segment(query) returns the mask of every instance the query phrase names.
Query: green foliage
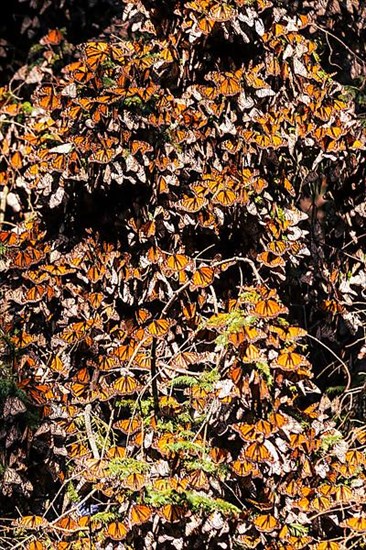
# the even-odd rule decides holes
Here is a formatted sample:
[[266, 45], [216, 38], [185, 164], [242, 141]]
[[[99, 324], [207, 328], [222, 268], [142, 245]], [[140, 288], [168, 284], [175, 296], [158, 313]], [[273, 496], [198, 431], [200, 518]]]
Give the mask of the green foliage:
[[344, 440], [343, 436], [340, 432], [332, 434], [326, 435], [322, 438], [321, 445], [321, 449], [326, 453], [330, 450], [338, 443], [339, 443]]
[[207, 459], [201, 458], [202, 459], [186, 460], [185, 462], [185, 466], [188, 471], [198, 470], [202, 470], [208, 474], [212, 474], [219, 475], [227, 470], [227, 465], [223, 464], [218, 465]]
[[69, 481], [66, 486], [66, 491], [67, 495], [71, 502], [78, 502], [80, 499], [79, 495], [76, 488], [75, 487], [74, 483], [71, 481]]
[[181, 442], [173, 443], [167, 443], [166, 448], [172, 451], [177, 453], [184, 452], [188, 453], [188, 454], [193, 452], [194, 454], [201, 453], [202, 451], [202, 445], [189, 441], [179, 441]]
[[110, 460], [108, 465], [108, 469], [110, 473], [113, 477], [124, 478], [131, 474], [136, 473], [147, 473], [149, 470], [149, 465], [145, 462], [130, 458], [115, 458]]
[[194, 492], [187, 492], [185, 496], [189, 504], [193, 511], [202, 511], [206, 513], [221, 512], [225, 517], [235, 516], [239, 515], [241, 511], [238, 507], [222, 499], [218, 498], [206, 497], [200, 493]]
[[91, 518], [90, 518], [92, 522], [99, 522], [103, 524], [103, 525], [107, 525], [118, 518], [118, 513], [110, 511], [103, 511], [92, 515]]

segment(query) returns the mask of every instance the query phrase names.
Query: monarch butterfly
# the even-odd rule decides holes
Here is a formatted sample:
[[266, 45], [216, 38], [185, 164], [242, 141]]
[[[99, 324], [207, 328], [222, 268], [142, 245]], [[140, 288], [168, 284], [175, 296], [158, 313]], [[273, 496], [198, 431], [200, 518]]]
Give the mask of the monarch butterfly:
[[179, 208], [187, 212], [192, 213], [198, 212], [200, 210], [205, 206], [206, 206], [208, 201], [205, 198], [196, 196], [192, 197], [184, 196], [182, 200], [178, 201], [177, 206]]
[[281, 494], [284, 494], [291, 497], [294, 497], [298, 495], [299, 487], [300, 487], [299, 482], [298, 480], [292, 479], [290, 482], [281, 484], [278, 489]]
[[[336, 488], [328, 483], [325, 483], [318, 487], [317, 492], [324, 496], [329, 496], [334, 494]], [[341, 487], [346, 487], [344, 486], [338, 486]], [[351, 493], [353, 492], [350, 489]], [[349, 487], [346, 488], [349, 489]]]
[[8, 247], [15, 247], [19, 245], [20, 243], [20, 236], [16, 233], [13, 231], [0, 231], [0, 243], [7, 246]]
[[54, 523], [55, 526], [64, 530], [71, 531], [75, 531], [79, 526], [77, 522], [72, 518], [67, 516], [65, 517], [60, 519]]
[[79, 458], [88, 456], [92, 453], [91, 452], [86, 446], [80, 443], [72, 443], [69, 448], [68, 451], [68, 456], [71, 458]]
[[25, 302], [28, 303], [36, 303], [42, 300], [43, 298], [46, 294], [47, 293], [49, 299], [50, 296], [53, 292], [51, 288], [44, 285], [36, 285], [30, 289], [27, 290], [24, 296]]
[[348, 519], [344, 521], [340, 524], [342, 527], [346, 527], [358, 532], [365, 532], [366, 530], [366, 516], [357, 516]]
[[273, 509], [273, 504], [274, 506], [273, 499], [273, 495], [269, 494], [269, 495], [265, 494], [264, 498], [266, 499], [264, 500], [257, 500], [249, 498], [244, 499], [249, 503], [253, 505], [253, 506], [261, 511], [269, 511]]
[[126, 452], [127, 452], [125, 447], [117, 446], [113, 446], [108, 449], [106, 453], [106, 457], [112, 459], [116, 458], [121, 459], [125, 458], [126, 456]]
[[255, 306], [253, 310], [253, 314], [261, 318], [269, 319], [277, 317], [281, 314], [288, 313], [288, 309], [280, 304], [276, 301], [270, 298], [264, 299], [258, 302]]
[[61, 333], [60, 338], [65, 342], [69, 344], [74, 344], [79, 341], [83, 339], [84, 335], [84, 333], [80, 328], [75, 326], [77, 324], [75, 323], [71, 325]]
[[43, 45], [56, 46], [60, 44], [63, 39], [63, 35], [60, 30], [56, 29], [51, 29], [39, 42]]
[[84, 458], [83, 463], [85, 470], [83, 473], [83, 477], [88, 480], [95, 483], [99, 479], [105, 476], [108, 469], [108, 463], [106, 460], [98, 458]]
[[344, 464], [339, 462], [335, 462], [337, 463], [333, 463], [333, 470], [345, 478], [350, 478], [355, 475], [355, 474], [359, 469], [359, 467], [354, 464], [349, 463], [345, 462]]
[[27, 550], [45, 550], [45, 546], [43, 545], [41, 541], [31, 541], [27, 547]]
[[268, 418], [270, 422], [273, 427], [273, 428], [277, 430], [280, 429], [287, 424], [288, 424], [288, 421], [286, 417], [280, 413], [276, 412], [271, 412]]
[[93, 266], [89, 268], [86, 274], [88, 280], [92, 282], [93, 283], [100, 281], [103, 277], [106, 271], [106, 270], [105, 266], [101, 265], [99, 266]]
[[47, 111], [52, 111], [61, 107], [61, 103], [59, 98], [56, 94], [53, 86], [49, 85], [45, 85], [39, 89], [36, 95], [36, 100], [39, 106]]
[[250, 476], [253, 478], [257, 477], [261, 477], [260, 471], [256, 468], [254, 464], [248, 460], [244, 458], [240, 458], [233, 462], [230, 466], [233, 471], [240, 477], [245, 477]]
[[139, 385], [134, 377], [126, 375], [119, 378], [112, 383], [112, 387], [118, 394], [125, 395], [130, 395], [134, 393], [139, 389]]
[[288, 245], [286, 242], [278, 240], [274, 241], [272, 241], [268, 243], [266, 247], [268, 251], [269, 251], [274, 254], [281, 256], [287, 251]]
[[179, 521], [184, 517], [185, 513], [185, 508], [181, 506], [173, 504], [166, 504], [166, 505], [162, 507], [159, 511], [159, 513], [162, 517], [164, 519], [168, 522], [170, 523], [174, 523]]
[[312, 509], [318, 512], [324, 511], [328, 510], [331, 506], [332, 505], [331, 501], [328, 497], [324, 496], [319, 496], [314, 498], [311, 502], [311, 509]]
[[280, 267], [285, 265], [285, 262], [283, 258], [279, 255], [275, 254], [268, 250], [257, 255], [257, 261], [266, 266], [272, 268]]
[[137, 432], [141, 429], [142, 423], [140, 419], [136, 417], [132, 418], [129, 418], [115, 422], [113, 425], [113, 427], [119, 430], [123, 433], [127, 435], [131, 435], [136, 433]]
[[169, 321], [165, 319], [161, 318], [162, 319], [157, 319], [148, 325], [147, 330], [150, 335], [156, 338], [161, 338], [165, 336], [169, 331], [171, 325]]
[[172, 416], [180, 411], [181, 411], [182, 407], [174, 397], [170, 396], [161, 396], [159, 399], [159, 403], [161, 411], [165, 414], [171, 416]]
[[113, 540], [119, 541], [124, 539], [126, 536], [128, 532], [128, 528], [124, 523], [120, 522], [113, 522], [108, 525], [108, 526], [105, 532], [106, 536], [107, 536]]
[[313, 132], [313, 136], [318, 140], [320, 141], [322, 139], [327, 136], [333, 140], [337, 140], [346, 132], [341, 127], [337, 126], [333, 126], [331, 127], [319, 127]]
[[146, 482], [146, 478], [143, 474], [135, 472], [126, 477], [122, 482], [123, 486], [134, 491], [140, 491], [141, 488], [145, 486]]
[[167, 259], [164, 265], [169, 269], [174, 272], [178, 272], [184, 270], [189, 266], [190, 262], [190, 258], [187, 256], [183, 254], [174, 254]]
[[294, 434], [290, 434], [290, 445], [291, 449], [295, 449], [303, 447], [307, 442], [307, 438], [304, 434], [298, 433], [292, 433]]
[[18, 523], [16, 524], [27, 529], [37, 529], [41, 527], [46, 527], [48, 524], [47, 520], [40, 516], [34, 515], [30, 515], [32, 516], [24, 516], [16, 522]]
[[216, 86], [209, 86], [201, 85], [197, 87], [199, 92], [205, 99], [212, 101], [216, 99], [219, 94], [218, 90]]
[[[234, 540], [238, 544], [240, 548], [246, 548], [250, 549], [257, 548], [258, 546], [261, 542], [261, 538], [250, 535], [237, 535]], [[237, 2], [241, 1], [243, 0], [237, 0]]]
[[109, 162], [116, 156], [117, 152], [114, 147], [118, 143], [118, 139], [114, 137], [104, 138], [100, 137], [99, 139], [101, 147], [95, 148], [93, 154], [89, 157], [89, 161], [104, 164]]
[[285, 178], [282, 180], [275, 180], [275, 183], [286, 190], [290, 195], [290, 196], [294, 197], [296, 196], [296, 192], [295, 189], [289, 180], [290, 179]]
[[44, 384], [40, 385], [41, 384], [38, 384], [33, 387], [29, 388], [29, 393], [34, 401], [38, 404], [42, 405], [46, 403], [48, 401], [46, 400], [51, 400], [55, 398], [55, 394], [54, 393], [48, 385]]
[[148, 152], [152, 152], [153, 150], [153, 146], [149, 143], [144, 141], [138, 140], [132, 140], [130, 144], [131, 148], [131, 152], [134, 156], [135, 155], [139, 152], [143, 155]]
[[110, 48], [108, 43], [102, 42], [97, 42], [93, 41], [86, 44], [84, 48], [85, 55], [87, 64], [90, 69], [94, 71], [96, 70], [98, 66], [106, 60], [110, 52]]
[[208, 12], [208, 17], [214, 21], [221, 22], [232, 20], [236, 13], [234, 8], [228, 4], [222, 3], [220, 2], [212, 5]]
[[231, 333], [229, 336], [229, 341], [236, 347], [245, 342], [253, 343], [265, 337], [265, 333], [256, 328], [257, 327], [243, 326], [240, 331]]
[[199, 19], [198, 24], [198, 28], [203, 34], [208, 35], [210, 34], [213, 29], [215, 25], [216, 21], [212, 18], [202, 17], [204, 18]]
[[260, 515], [255, 518], [254, 517], [253, 523], [255, 527], [258, 531], [267, 533], [272, 532], [277, 529], [279, 528], [278, 522], [275, 517], [269, 514], [263, 514], [265, 515]]
[[207, 266], [202, 266], [195, 271], [192, 277], [191, 286], [192, 290], [199, 288], [204, 288], [210, 285], [214, 279], [215, 269]]
[[29, 334], [24, 331], [22, 331], [15, 335], [10, 338], [11, 341], [15, 348], [21, 349], [26, 347], [28, 346], [35, 341], [35, 337]]
[[321, 309], [324, 311], [333, 315], [341, 314], [345, 312], [345, 310], [343, 306], [336, 300], [332, 299], [328, 300], [323, 300], [320, 305]]
[[230, 342], [237, 348], [244, 342], [246, 341], [246, 334], [243, 329], [240, 331], [231, 333], [229, 336], [229, 342]]
[[131, 359], [135, 351], [136, 347], [136, 343], [132, 340], [127, 344], [124, 344], [116, 348], [112, 349], [110, 353], [122, 361], [127, 361]]
[[240, 69], [234, 72], [213, 73], [207, 77], [211, 79], [218, 85], [218, 92], [225, 96], [231, 96], [239, 94], [242, 90], [241, 79], [243, 75], [244, 69]]
[[260, 361], [263, 356], [262, 354], [262, 350], [253, 344], [251, 343], [243, 346], [243, 347], [240, 351], [240, 358], [243, 363], [254, 363]]
[[314, 546], [314, 550], [340, 550], [341, 548], [338, 542], [332, 541], [326, 540], [328, 541], [322, 541], [318, 543]]
[[51, 360], [49, 366], [51, 370], [60, 374], [64, 376], [68, 375], [69, 371], [69, 370], [63, 362], [61, 358], [60, 357], [56, 355]]
[[267, 181], [262, 178], [258, 178], [251, 182], [251, 186], [254, 190], [256, 194], [261, 194], [264, 189], [268, 187], [268, 185]]
[[236, 424], [232, 425], [232, 428], [237, 432], [238, 432], [241, 438], [246, 441], [255, 441], [257, 436], [257, 432], [254, 424], [250, 424], [240, 423], [241, 424]]
[[148, 353], [142, 352], [138, 352], [140, 353], [137, 353], [134, 359], [134, 361], [136, 365], [133, 364], [132, 368], [146, 369], [150, 369], [151, 367], [151, 357]]
[[286, 371], [296, 371], [300, 366], [308, 364], [307, 360], [299, 354], [291, 351], [287, 351], [280, 354], [271, 364], [271, 368], [279, 368]]
[[349, 465], [350, 464], [360, 467], [358, 466], [364, 465], [366, 464], [366, 460], [365, 456], [361, 451], [355, 450], [348, 450], [346, 454], [346, 461]]
[[18, 151], [16, 151], [10, 158], [9, 162], [10, 166], [16, 170], [18, 170], [21, 168], [22, 168], [23, 163], [22, 162], [22, 156], [20, 152]]
[[116, 359], [114, 356], [108, 355], [99, 355], [98, 358], [97, 362], [98, 368], [102, 371], [108, 371], [116, 367]]
[[150, 520], [151, 514], [152, 513], [151, 508], [145, 505], [140, 504], [136, 504], [131, 507], [130, 514], [130, 521], [132, 525], [140, 525]]
[[171, 361], [172, 366], [176, 367], [180, 369], [187, 369], [189, 365], [193, 364], [197, 362], [198, 362], [199, 356], [199, 355], [194, 352], [180, 352], [173, 357]]
[[26, 407], [21, 399], [15, 396], [8, 396], [5, 400], [3, 407], [3, 415], [6, 419], [9, 416], [15, 416], [22, 413], [26, 412], [27, 408]]
[[74, 398], [76, 398], [76, 402], [83, 403], [87, 403], [92, 401], [98, 396], [95, 394], [93, 395], [88, 384], [79, 383], [78, 381], [73, 383], [69, 383], [65, 385], [71, 392]]
[[[153, 84], [151, 84], [145, 87], [129, 87], [127, 93], [128, 97], [132, 97], [136, 96], [142, 101], [148, 102], [156, 93], [159, 89], [159, 87]], [[154, 119], [154, 114], [150, 115], [149, 120], [153, 125], [165, 124], [169, 124], [172, 120], [168, 112], [165, 115], [166, 120], [161, 120], [161, 117], [157, 120]]]
[[291, 342], [307, 335], [307, 331], [299, 327], [293, 326], [282, 327], [274, 326], [269, 326], [270, 331], [276, 333], [282, 341], [287, 342]]
[[190, 390], [191, 400], [191, 404], [193, 408], [199, 411], [203, 411], [207, 405], [207, 402], [210, 395], [209, 391], [199, 386], [192, 386]]
[[[16, 103], [11, 103], [7, 105], [3, 105], [1, 108], [1, 112], [10, 116], [15, 116], [19, 114], [20, 109], [20, 105]], [[2, 177], [6, 177], [6, 173], [2, 173]]]
[[61, 276], [73, 273], [75, 273], [76, 269], [74, 268], [63, 265], [47, 264], [46, 265], [42, 265], [41, 269], [46, 272], [54, 276]]
[[259, 147], [264, 149], [267, 148], [272, 148], [276, 149], [280, 147], [284, 144], [282, 138], [276, 135], [272, 135], [270, 136], [262, 134], [257, 134], [253, 137], [255, 141]]
[[250, 390], [249, 386], [248, 379], [244, 374], [244, 371], [241, 365], [234, 363], [231, 367], [229, 371], [229, 376], [235, 385], [239, 390], [241, 394], [249, 394]]
[[361, 445], [365, 445], [366, 443], [366, 427], [359, 427], [361, 428], [357, 428], [354, 430], [354, 434], [357, 440]]
[[207, 474], [203, 471], [203, 470], [199, 469], [193, 472], [186, 478], [189, 486], [196, 490], [208, 490], [209, 488], [209, 482]]
[[229, 139], [222, 141], [221, 148], [233, 155], [235, 155], [238, 151], [242, 149], [243, 144], [241, 140], [233, 141]]
[[215, 464], [221, 464], [227, 462], [228, 458], [229, 458], [229, 454], [227, 450], [217, 447], [211, 447], [209, 454], [212, 460]]
[[189, 2], [187, 2], [186, 7], [193, 11], [196, 11], [200, 13], [204, 13], [206, 12], [208, 7], [209, 7], [209, 2], [206, 0], [193, 0]]
[[236, 194], [233, 190], [229, 189], [222, 189], [215, 194], [213, 198], [214, 202], [216, 202], [226, 207], [231, 206], [235, 203], [237, 199], [237, 195]]
[[164, 456], [170, 456], [174, 454], [168, 447], [170, 445], [176, 442], [175, 435], [172, 433], [168, 432], [161, 436], [159, 438], [155, 444], [154, 447]]
[[273, 458], [271, 454], [265, 445], [266, 444], [259, 440], [252, 443], [246, 448], [244, 450], [244, 456], [248, 459], [254, 462], [268, 462], [266, 461], [272, 462]]
[[40, 250], [34, 248], [30, 246], [23, 250], [19, 251], [13, 258], [13, 265], [21, 269], [25, 269], [32, 265], [37, 263], [41, 261], [45, 257], [45, 253]]

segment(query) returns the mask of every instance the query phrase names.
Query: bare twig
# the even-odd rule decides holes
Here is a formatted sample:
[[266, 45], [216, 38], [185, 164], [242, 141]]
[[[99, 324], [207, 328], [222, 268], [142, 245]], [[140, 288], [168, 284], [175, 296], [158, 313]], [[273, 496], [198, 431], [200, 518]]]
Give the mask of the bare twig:
[[100, 457], [98, 449], [96, 443], [91, 423], [91, 404], [87, 404], [84, 411], [85, 428], [93, 455], [94, 459], [99, 459]]
[[347, 366], [343, 360], [330, 348], [325, 344], [317, 338], [308, 333], [307, 336], [311, 339], [315, 341], [322, 346], [328, 351], [339, 361], [343, 368], [347, 381], [346, 386], [344, 392], [348, 392], [350, 388], [352, 380], [351, 379], [351, 375]]
[[338, 42], [353, 56], [363, 65], [366, 65], [366, 61], [364, 60], [357, 54], [343, 41], [337, 36], [330, 31], [314, 23], [311, 23], [311, 25], [319, 30], [325, 34], [332, 37], [332, 38]]

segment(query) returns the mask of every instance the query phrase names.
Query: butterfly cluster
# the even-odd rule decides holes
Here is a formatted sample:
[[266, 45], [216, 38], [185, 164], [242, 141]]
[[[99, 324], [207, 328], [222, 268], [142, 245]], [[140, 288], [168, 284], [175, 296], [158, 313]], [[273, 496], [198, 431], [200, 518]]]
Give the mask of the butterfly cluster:
[[[275, 13], [270, 0], [169, 2], [162, 13], [156, 2], [124, 2], [123, 18], [133, 20], [130, 37], [87, 41], [73, 60], [39, 82], [32, 96], [32, 111], [17, 132], [17, 147], [11, 133], [4, 138], [1, 153], [8, 160], [0, 176], [14, 210], [9, 224], [0, 231], [1, 259], [6, 281], [1, 297], [4, 314], [0, 328], [15, 385], [2, 404], [9, 431], [32, 410], [39, 420], [5, 441], [1, 463], [6, 465], [0, 488], [6, 499], [21, 492], [30, 502], [18, 518], [11, 516], [11, 533], [28, 541], [29, 550], [102, 547], [122, 541], [140, 548], [163, 544], [185, 531], [187, 548], [199, 535], [206, 546], [229, 540], [240, 547], [286, 549], [311, 547], [336, 549], [346, 536], [361, 537], [365, 529], [365, 435], [361, 429], [343, 437], [332, 417], [332, 403], [317, 389], [307, 347], [307, 332], [295, 319], [294, 294], [313, 274], [319, 257], [310, 213], [300, 208], [302, 194], [314, 171], [336, 179], [341, 162], [351, 167], [364, 149], [362, 130], [354, 121], [350, 103], [320, 65], [315, 43], [304, 36], [310, 20], [304, 15], [290, 17], [284, 9]], [[52, 499], [34, 510], [30, 500], [39, 490], [36, 475], [27, 481], [26, 452], [41, 455], [54, 488]], [[327, 282], [333, 293], [318, 294], [319, 311], [335, 320], [345, 315], [336, 275]], [[3, 93], [0, 114], [16, 121], [23, 107]], [[63, 34], [54, 30], [44, 40], [48, 50], [62, 57]], [[29, 203], [33, 214], [20, 218]], [[16, 455], [25, 440], [29, 448]]]

